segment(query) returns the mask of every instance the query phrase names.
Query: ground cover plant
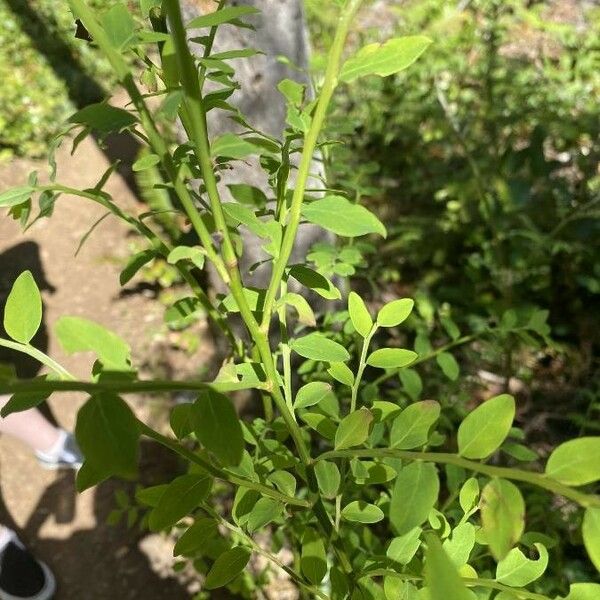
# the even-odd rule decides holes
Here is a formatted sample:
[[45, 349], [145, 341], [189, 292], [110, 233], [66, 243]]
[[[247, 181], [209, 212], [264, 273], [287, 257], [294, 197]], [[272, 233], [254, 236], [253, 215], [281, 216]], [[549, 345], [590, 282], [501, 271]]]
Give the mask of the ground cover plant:
[[[133, 166], [137, 172], [156, 167], [162, 178], [156, 187], [171, 192], [182, 229], [194, 233], [198, 243], [173, 246], [156, 225], [156, 209], [139, 216], [127, 213], [102, 189], [114, 168], [98, 175], [98, 185], [81, 191], [59, 184], [52, 159], [49, 182], [40, 184], [35, 173], [24, 186], [1, 192], [0, 204], [25, 225], [67, 208], [65, 195], [99, 203], [147, 240], [147, 247], [133, 257], [120, 276], [123, 286], [145, 265], [160, 256], [176, 267], [190, 294], [167, 309], [168, 321], [192, 320], [201, 308], [231, 345], [230, 356], [213, 382], [140, 380], [125, 340], [88, 319], [63, 316], [53, 330], [66, 352], [92, 351], [97, 357], [89, 381], [77, 381], [59, 364], [29, 344], [42, 320], [41, 296], [29, 271], [15, 281], [6, 306], [1, 345], [33, 356], [48, 368], [48, 376], [21, 381], [8, 371], [1, 373], [0, 391], [14, 394], [2, 414], [35, 406], [59, 391], [78, 390], [90, 394], [78, 416], [76, 434], [86, 459], [76, 481], [82, 491], [110, 477], [136, 478], [139, 437], [145, 436], [176, 452], [187, 464], [186, 472], [164, 485], [139, 490], [133, 503], [120, 503], [129, 520], [154, 531], [177, 531], [175, 553], [205, 576], [202, 595], [224, 586], [241, 595], [254, 598], [273, 567], [283, 568], [306, 598], [393, 598], [438, 600], [567, 598], [585, 600], [598, 596], [600, 585], [591, 581], [543, 583], [557, 540], [528, 526], [526, 501], [534, 490], [577, 510], [577, 532], [592, 564], [600, 570], [600, 499], [593, 488], [600, 479], [600, 438], [589, 436], [569, 440], [552, 451], [543, 471], [504, 465], [500, 449], [528, 461], [527, 447], [518, 444], [514, 397], [503, 393], [483, 402], [455, 425], [443, 400], [420, 399], [419, 379], [411, 367], [433, 358], [452, 373], [452, 357], [443, 349], [408, 350], [399, 344], [414, 307], [413, 299], [396, 297], [372, 312], [358, 293], [341, 294], [339, 280], [369, 258], [365, 235], [375, 244], [388, 233], [382, 221], [354, 198], [326, 186], [318, 193], [308, 187], [316, 154], [332, 143], [321, 135], [336, 88], [410, 69], [435, 40], [417, 33], [364, 47], [347, 56], [343, 49], [361, 0], [336, 1], [338, 19], [327, 62], [313, 100], [302, 85], [287, 79], [278, 85], [288, 104], [287, 127], [283, 141], [256, 130], [228, 101], [235, 88], [235, 58], [254, 52], [246, 47], [226, 55], [211, 53], [217, 27], [246, 27], [255, 17], [252, 7], [221, 2], [217, 11], [184, 24], [178, 0], [140, 0], [141, 20], [119, 2], [101, 13], [80, 0], [68, 2], [131, 99], [125, 109], [103, 102], [84, 107], [70, 118], [63, 140], [127, 130], [149, 149]], [[155, 431], [135, 417], [123, 398], [124, 394], [193, 391], [195, 400], [172, 409], [170, 437]], [[268, 197], [241, 180], [236, 188], [239, 202], [222, 202], [219, 176], [236, 161], [258, 157], [273, 190]], [[247, 288], [239, 264], [247, 243], [260, 243], [268, 254], [269, 284], [263, 289]], [[318, 245], [300, 265], [289, 262], [301, 222], [311, 222], [340, 237], [337, 246]], [[227, 110], [241, 129], [210, 140], [206, 113]], [[239, 419], [232, 398], [237, 391], [252, 391], [257, 402], [252, 419]], [[215, 297], [201, 287], [198, 273], [211, 265], [227, 292]], [[382, 392], [385, 380], [399, 377], [410, 394], [393, 402]], [[188, 137], [183, 143], [171, 143], [163, 134], [178, 116]], [[308, 291], [332, 303], [330, 312], [320, 319], [315, 315]], [[268, 565], [259, 577], [244, 571], [254, 554], [265, 557]], [[544, 337], [544, 319], [539, 316], [522, 326]], [[232, 326], [241, 317], [246, 335], [237, 336]], [[448, 319], [445, 326], [456, 344], [460, 338]], [[283, 563], [278, 551], [291, 550], [293, 560]], [[201, 30], [192, 40], [186, 30]]]

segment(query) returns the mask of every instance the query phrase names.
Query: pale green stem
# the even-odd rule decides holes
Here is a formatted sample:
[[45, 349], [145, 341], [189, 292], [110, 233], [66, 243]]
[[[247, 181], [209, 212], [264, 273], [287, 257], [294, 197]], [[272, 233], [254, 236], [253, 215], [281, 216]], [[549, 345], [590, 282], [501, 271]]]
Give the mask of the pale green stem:
[[284, 494], [273, 488], [268, 487], [262, 484], [228, 473], [206, 461], [196, 454], [180, 443], [165, 436], [157, 432], [138, 419], [138, 426], [142, 434], [175, 452], [190, 462], [198, 465], [216, 478], [229, 482], [237, 486], [245, 487], [256, 491], [261, 494], [291, 505], [299, 506], [307, 508], [311, 506], [309, 502]]
[[[80, 190], [59, 184], [51, 184], [37, 187], [36, 190], [43, 191], [47, 190], [82, 197], [93, 201], [108, 209], [112, 213], [127, 223], [141, 235], [147, 238], [153, 245], [154, 249], [166, 259], [172, 248], [152, 230], [139, 220], [126, 213], [113, 203], [108, 203], [101, 193]], [[200, 301], [209, 316], [235, 348], [235, 340], [231, 331], [221, 315], [212, 303], [204, 291], [190, 273], [188, 268], [178, 263], [175, 267]]]
[[17, 351], [30, 356], [42, 364], [46, 366], [61, 378], [67, 380], [73, 379], [73, 376], [63, 367], [54, 360], [39, 350], [28, 344], [24, 344], [0, 338], [0, 346], [2, 346]]
[[330, 451], [323, 453], [313, 460], [317, 461], [338, 458], [352, 458], [356, 457], [375, 458], [382, 458], [389, 457], [415, 461], [424, 461], [445, 464], [451, 464], [469, 471], [481, 473], [490, 477], [495, 477], [524, 482], [544, 489], [572, 500], [583, 507], [600, 507], [600, 496], [587, 494], [565, 485], [544, 475], [512, 468], [494, 466], [465, 459], [455, 454], [407, 451], [390, 448], [377, 448], [375, 449], [365, 449]]
[[[66, 380], [60, 381], [32, 379], [28, 380], [17, 380], [0, 382], [0, 393], [24, 393], [47, 392], [51, 393], [58, 392], [85, 392], [91, 394], [102, 392], [112, 392], [122, 394], [138, 394], [161, 393], [179, 391], [189, 391], [196, 392], [209, 389], [223, 393], [226, 393], [251, 389], [261, 389], [261, 384], [247, 384], [239, 382], [211, 382], [159, 380], [136, 381], [120, 380], [81, 381], [65, 377]], [[0, 338], [0, 345], [4, 345], [2, 340]]]
[[[490, 579], [471, 578], [463, 577], [462, 580], [465, 586], [470, 587], [479, 587], [507, 592], [523, 600], [550, 600], [547, 596], [535, 593], [522, 588], [515, 588], [504, 585]], [[391, 577], [407, 581], [424, 581], [424, 577], [407, 573], [398, 573], [394, 571], [386, 569], [376, 569], [364, 575], [364, 577], [372, 578], [373, 577]]]
[[304, 139], [304, 146], [295, 184], [288, 217], [288, 222], [283, 238], [279, 256], [273, 266], [273, 270], [269, 286], [265, 298], [265, 311], [262, 325], [263, 329], [268, 328], [273, 305], [293, 248], [301, 218], [301, 211], [313, 158], [320, 133], [323, 126], [332, 96], [337, 86], [342, 54], [349, 28], [353, 18], [361, 4], [363, 0], [349, 0], [342, 12], [331, 49], [328, 58], [328, 64], [317, 104], [310, 127]]
[[351, 392], [351, 400], [350, 413], [354, 412], [356, 409], [358, 394], [360, 386], [366, 365], [368, 349], [371, 341], [378, 328], [376, 324], [375, 324], [368, 335], [364, 338], [359, 363], [355, 380]]
[[261, 546], [249, 535], [241, 528], [233, 524], [223, 517], [211, 507], [204, 502], [201, 506], [204, 511], [215, 519], [219, 521], [223, 526], [239, 536], [252, 547], [254, 551], [260, 554], [283, 570], [301, 587], [322, 600], [329, 600], [329, 597], [327, 596], [316, 587], [308, 585], [299, 574]]

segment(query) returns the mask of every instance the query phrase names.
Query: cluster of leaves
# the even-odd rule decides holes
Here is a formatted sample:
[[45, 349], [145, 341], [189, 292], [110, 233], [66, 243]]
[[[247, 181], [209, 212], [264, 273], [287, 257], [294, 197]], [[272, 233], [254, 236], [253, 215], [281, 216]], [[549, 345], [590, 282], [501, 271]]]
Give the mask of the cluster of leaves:
[[[433, 349], [424, 335], [417, 336], [415, 351], [402, 346], [401, 330], [413, 317], [415, 303], [409, 298], [392, 299], [375, 311], [354, 291], [344, 300], [334, 278], [363, 260], [365, 246], [354, 239], [388, 234], [382, 222], [364, 206], [324, 184], [322, 195], [306, 193], [316, 150], [327, 146], [321, 135], [335, 87], [392, 75], [411, 66], [431, 43], [427, 37], [416, 34], [366, 46], [342, 61], [346, 37], [362, 0], [338, 1], [339, 21], [317, 97], [310, 101], [302, 84], [284, 80], [278, 87], [288, 103], [287, 127], [282, 141], [259, 132], [227, 101], [236, 88], [234, 59], [254, 53], [246, 47], [216, 56], [211, 49], [218, 26], [248, 27], [256, 11], [252, 7], [219, 5], [219, 10], [184, 25], [178, 0], [141, 0], [139, 9], [151, 18], [139, 24], [121, 2], [98, 14], [82, 0], [69, 1], [132, 100], [127, 110], [105, 102], [87, 106], [69, 119], [76, 144], [87, 135], [129, 130], [149, 147], [133, 168], [139, 172], [157, 166], [157, 190], [168, 190], [186, 233], [193, 232], [196, 242], [174, 246], [146, 222], [157, 210], [139, 216], [125, 213], [103, 188], [115, 165], [89, 190], [72, 189], [55, 182], [54, 168], [46, 186], [31, 177], [27, 185], [0, 193], [0, 205], [25, 224], [50, 215], [65, 194], [99, 203], [145, 238], [148, 247], [133, 256], [120, 278], [123, 285], [158, 256], [174, 265], [191, 294], [167, 309], [168, 319], [189, 319], [201, 307], [231, 343], [231, 355], [213, 382], [140, 380], [126, 341], [91, 320], [62, 316], [53, 331], [66, 353], [91, 352], [96, 356], [89, 381], [77, 381], [66, 369], [31, 345], [42, 318], [40, 293], [29, 271], [15, 281], [5, 309], [4, 327], [10, 339], [0, 339], [0, 345], [26, 353], [43, 363], [51, 373], [31, 381], [0, 372], [0, 391], [13, 394], [2, 415], [32, 407], [59, 391], [80, 390], [90, 395], [77, 416], [76, 435], [86, 459], [77, 476], [78, 489], [86, 489], [110, 477], [136, 478], [139, 438], [144, 435], [177, 453], [189, 465], [186, 473], [162, 485], [139, 490], [134, 500], [119, 496], [116, 514], [153, 531], [175, 531], [179, 537], [174, 552], [204, 575], [203, 593], [224, 586], [248, 596], [267, 579], [274, 565], [284, 570], [306, 597], [339, 600], [515, 600], [544, 600], [560, 592], [570, 600], [590, 600], [600, 590], [598, 583], [561, 581], [559, 590], [540, 593], [554, 542], [544, 531], [526, 530], [526, 504], [519, 484], [582, 507], [581, 539], [592, 564], [600, 570], [600, 498], [593, 493], [600, 476], [599, 437], [576, 438], [555, 448], [541, 473], [529, 468], [498, 465], [505, 453], [526, 466], [536, 455], [519, 443], [522, 432], [514, 426], [515, 400], [506, 393], [487, 400], [454, 426], [445, 403], [421, 398], [423, 386], [415, 365], [432, 357], [451, 380], [458, 377], [457, 365], [445, 347]], [[195, 391], [195, 400], [171, 410], [171, 436], [162, 435], [137, 418], [121, 396], [126, 393], [148, 393], [180, 390]], [[258, 158], [271, 186], [268, 194], [241, 182], [231, 189], [238, 203], [221, 201], [219, 173], [250, 157]], [[338, 246], [318, 246], [298, 265], [289, 262], [300, 222], [310, 222], [343, 238]], [[246, 288], [238, 263], [247, 244], [260, 244], [269, 257], [270, 280], [266, 289]], [[228, 111], [241, 130], [210, 140], [205, 114], [212, 110]], [[243, 421], [237, 415], [231, 393], [252, 389], [265, 413]], [[200, 287], [196, 274], [210, 264], [229, 292], [215, 300]], [[161, 133], [179, 116], [189, 140], [171, 145]], [[339, 304], [319, 323], [308, 292]], [[504, 326], [546, 334], [543, 313], [520, 325], [509, 318]], [[265, 556], [269, 566], [255, 580], [243, 573], [253, 554]], [[440, 316], [451, 345], [461, 343], [460, 331], [447, 315]], [[388, 397], [384, 381], [398, 378], [406, 393]], [[230, 323], [239, 315], [246, 327], [247, 337], [236, 336]], [[290, 549], [294, 560], [284, 564], [277, 551]], [[139, 70], [151, 91], [144, 93], [137, 84]], [[147, 97], [161, 96], [156, 110], [149, 109]], [[269, 335], [274, 319], [279, 324], [280, 336]], [[203, 48], [199, 57], [189, 51], [191, 42]], [[188, 41], [187, 29], [205, 32]], [[287, 289], [292, 279], [302, 293]]]
[[[376, 287], [385, 277], [421, 294], [436, 310], [450, 304], [459, 326], [470, 329], [482, 319], [499, 323], [508, 318], [525, 323], [536, 310], [548, 310], [553, 337], [579, 345], [596, 341], [586, 325], [600, 289], [598, 264], [599, 136], [596, 101], [600, 85], [597, 54], [594, 50], [599, 14], [597, 7], [561, 9], [544, 2], [498, 1], [489, 0], [451, 4], [438, 0], [420, 0], [403, 5], [396, 14], [401, 31], [425, 33], [438, 41], [415, 67], [392, 79], [372, 79], [339, 95], [337, 117], [331, 120], [331, 127], [345, 143], [331, 148], [332, 177], [356, 194], [371, 196], [393, 225], [389, 229], [389, 241], [372, 258], [368, 274]], [[517, 364], [506, 368], [524, 340], [508, 335], [489, 355], [491, 371], [526, 376], [526, 371]]]

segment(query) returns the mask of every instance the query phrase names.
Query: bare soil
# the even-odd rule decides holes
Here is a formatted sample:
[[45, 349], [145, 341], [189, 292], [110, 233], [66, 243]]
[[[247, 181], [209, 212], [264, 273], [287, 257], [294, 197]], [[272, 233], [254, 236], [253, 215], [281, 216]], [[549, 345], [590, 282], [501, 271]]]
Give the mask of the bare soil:
[[[14, 528], [39, 557], [51, 566], [58, 580], [57, 600], [79, 600], [144, 598], [148, 600], [191, 598], [189, 587], [172, 572], [171, 542], [158, 536], [143, 536], [135, 529], [106, 525], [106, 517], [115, 506], [114, 491], [119, 486], [133, 494], [134, 484], [111, 482], [79, 495], [75, 491], [73, 474], [43, 471], [27, 448], [7, 436], [0, 436], [0, 521]], [[0, 289], [10, 287], [10, 279], [26, 268], [32, 269], [43, 291], [45, 330], [40, 339], [47, 352], [79, 377], [88, 378], [93, 357], [81, 354], [66, 356], [52, 334], [53, 323], [62, 315], [77, 315], [95, 320], [117, 332], [132, 344], [132, 353], [137, 364], [153, 365], [158, 358], [181, 363], [183, 357], [170, 349], [163, 325], [163, 310], [159, 303], [140, 294], [121, 296], [118, 276], [132, 240], [126, 226], [111, 217], [104, 219], [75, 258], [74, 254], [80, 240], [92, 224], [105, 213], [103, 208], [79, 198], [64, 196], [59, 199], [52, 218], [41, 220], [23, 234], [18, 224], [5, 215], [0, 216]], [[72, 157], [68, 144], [58, 152], [59, 182], [82, 189], [91, 186], [108, 165], [107, 157], [91, 139], [86, 139]], [[173, 475], [181, 465], [148, 443], [143, 449], [141, 474], [145, 484], [158, 483]], [[73, 429], [77, 410], [85, 399], [81, 394], [56, 394], [50, 398], [47, 407], [51, 417], [64, 428]], [[0, 189], [25, 183], [28, 173], [35, 169], [45, 173], [46, 164], [23, 160], [16, 160], [0, 166]], [[132, 211], [141, 210], [127, 181], [115, 173], [105, 188], [120, 206]], [[165, 399], [130, 399], [136, 413], [147, 422], [160, 423], [165, 412]], [[210, 344], [205, 342], [198, 356], [210, 354]]]

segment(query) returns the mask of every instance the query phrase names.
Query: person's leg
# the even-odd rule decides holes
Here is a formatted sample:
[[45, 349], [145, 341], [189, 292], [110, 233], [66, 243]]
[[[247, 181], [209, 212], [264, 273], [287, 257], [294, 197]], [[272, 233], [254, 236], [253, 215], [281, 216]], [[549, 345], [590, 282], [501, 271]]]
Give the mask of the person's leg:
[[[62, 430], [56, 427], [45, 418], [39, 410], [35, 409], [31, 409], [23, 412], [14, 413], [4, 418], [0, 418], [0, 432], [15, 437], [30, 447], [33, 451], [42, 452], [49, 452], [59, 443], [62, 436]], [[11, 396], [0, 396], [0, 410], [8, 401]]]
[[[83, 461], [81, 453], [72, 435], [60, 428], [56, 427], [45, 418], [39, 410], [31, 409], [23, 412], [14, 413], [4, 418], [0, 417], [0, 432], [15, 437], [30, 447], [35, 453], [42, 466], [49, 469], [66, 468], [78, 469]], [[9, 396], [0, 396], [0, 409], [8, 402]]]
[[0, 598], [5, 598], [29, 600], [48, 600], [53, 596], [56, 586], [54, 576], [45, 564], [40, 562], [31, 554], [20, 540], [14, 531], [0, 524]]

